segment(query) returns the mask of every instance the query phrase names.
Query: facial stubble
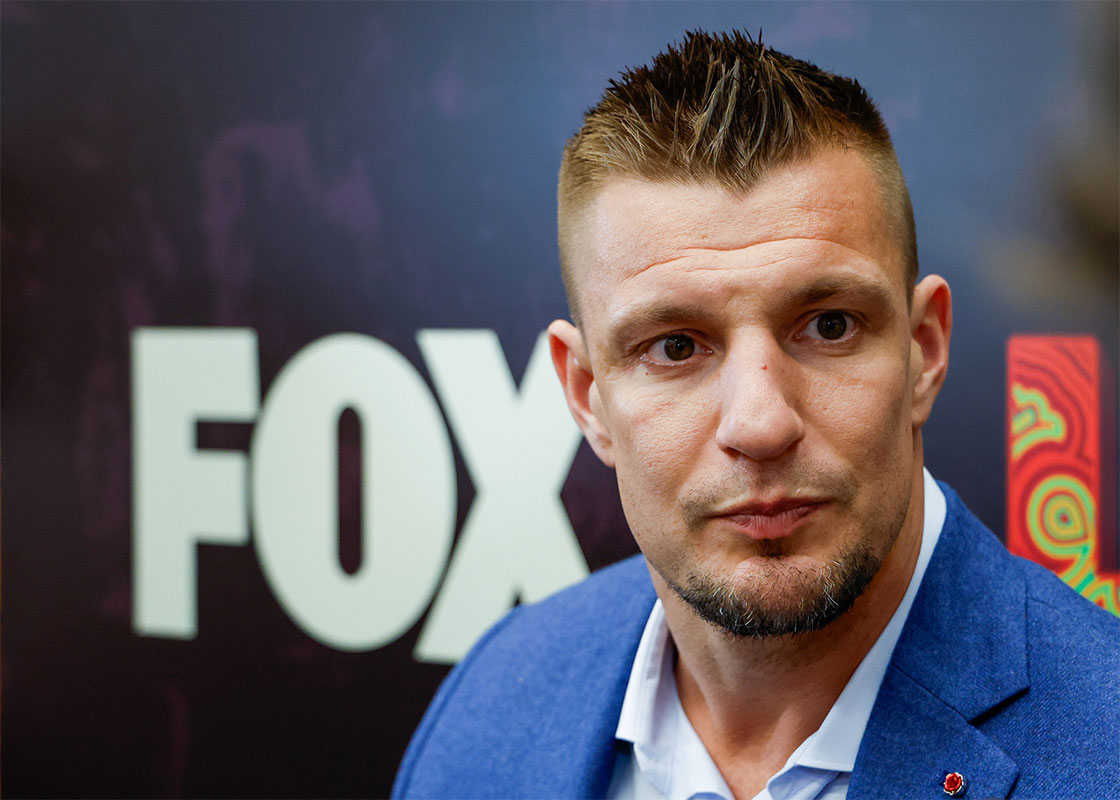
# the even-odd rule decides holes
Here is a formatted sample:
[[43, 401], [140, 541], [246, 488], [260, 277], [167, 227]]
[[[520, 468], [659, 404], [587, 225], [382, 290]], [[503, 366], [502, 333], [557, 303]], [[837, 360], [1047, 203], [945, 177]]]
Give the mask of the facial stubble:
[[[865, 527], [857, 539], [840, 547], [833, 557], [814, 568], [787, 559], [786, 541], [758, 541], [757, 560], [761, 562], [754, 580], [746, 585], [737, 585], [732, 579], [697, 571], [688, 575], [682, 586], [662, 570], [658, 571], [671, 589], [679, 596], [704, 620], [735, 638], [772, 638], [821, 630], [847, 612], [868, 587], [897, 540], [906, 520], [908, 504], [903, 502], [876, 526]], [[698, 511], [707, 501], [689, 504], [686, 514], [695, 533], [702, 525], [702, 514]], [[852, 502], [854, 493], [837, 490], [843, 497], [841, 505], [847, 506]]]
[[[786, 597], [784, 602], [767, 602], [767, 592], [736, 587], [729, 581], [698, 573], [690, 575], [684, 587], [666, 579], [669, 586], [704, 620], [737, 638], [769, 638], [820, 630], [848, 611], [877, 574], [882, 560], [872, 552], [868, 544], [862, 541], [844, 549], [833, 559], [813, 571], [803, 567], [780, 563], [782, 556], [766, 556], [775, 561], [773, 573], [775, 579], [798, 584], [796, 601]], [[789, 591], [790, 586], [776, 587], [777, 592]]]

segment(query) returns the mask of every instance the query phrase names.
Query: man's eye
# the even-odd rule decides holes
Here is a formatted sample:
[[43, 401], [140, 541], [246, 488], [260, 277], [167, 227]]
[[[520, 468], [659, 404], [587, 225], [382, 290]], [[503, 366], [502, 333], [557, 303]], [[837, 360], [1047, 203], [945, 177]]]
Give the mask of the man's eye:
[[821, 340], [834, 341], [841, 339], [854, 328], [854, 321], [850, 316], [838, 311], [828, 311], [818, 315], [811, 320], [805, 331], [810, 338]]
[[692, 337], [682, 334], [674, 334], [655, 341], [647, 352], [650, 360], [656, 363], [679, 362], [689, 359], [694, 353], [696, 349], [696, 344]]

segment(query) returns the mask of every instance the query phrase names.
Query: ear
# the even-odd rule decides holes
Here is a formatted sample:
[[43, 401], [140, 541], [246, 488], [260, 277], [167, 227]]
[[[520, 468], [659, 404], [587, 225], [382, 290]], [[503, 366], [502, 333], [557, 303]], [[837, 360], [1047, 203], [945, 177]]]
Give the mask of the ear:
[[612, 442], [604, 420], [603, 407], [590, 365], [585, 342], [579, 330], [569, 322], [557, 319], [548, 328], [549, 341], [552, 360], [565, 394], [570, 411], [597, 456], [609, 467], [614, 467]]
[[948, 365], [949, 349], [952, 325], [952, 310], [951, 293], [947, 282], [938, 275], [929, 275], [916, 285], [914, 290], [910, 322], [911, 337], [912, 425], [916, 429], [921, 427], [929, 417], [935, 399], [944, 381]]

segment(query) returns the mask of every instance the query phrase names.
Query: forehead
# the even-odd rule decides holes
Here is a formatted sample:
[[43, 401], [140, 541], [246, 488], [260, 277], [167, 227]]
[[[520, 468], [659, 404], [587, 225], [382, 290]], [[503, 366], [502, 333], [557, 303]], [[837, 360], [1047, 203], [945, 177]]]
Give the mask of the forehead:
[[732, 279], [742, 286], [794, 280], [833, 271], [837, 276], [861, 271], [867, 279], [880, 280], [905, 297], [904, 258], [878, 183], [863, 157], [857, 151], [835, 149], [776, 170], [747, 193], [732, 192], [714, 184], [655, 182], [634, 178], [609, 179], [584, 210], [573, 249], [576, 286], [585, 327], [594, 326], [637, 295], [689, 287], [714, 289]]

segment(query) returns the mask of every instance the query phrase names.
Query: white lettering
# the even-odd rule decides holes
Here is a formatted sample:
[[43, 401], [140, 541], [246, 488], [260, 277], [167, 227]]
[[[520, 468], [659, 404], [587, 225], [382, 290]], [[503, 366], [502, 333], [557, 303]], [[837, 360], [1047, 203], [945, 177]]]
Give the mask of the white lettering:
[[[270, 389], [251, 444], [255, 545], [269, 583], [286, 612], [314, 638], [346, 651], [373, 649], [396, 639], [420, 617], [436, 589], [451, 546], [455, 519], [455, 472], [448, 433], [432, 395], [416, 369], [394, 349], [377, 339], [357, 334], [340, 334], [321, 339], [304, 348], [285, 366]], [[346, 574], [338, 558], [338, 418], [347, 407], [357, 412], [362, 428], [362, 563], [356, 574]]]
[[[450, 437], [432, 393], [416, 369], [391, 346], [369, 336], [340, 333], [304, 347], [280, 372], [261, 406], [255, 331], [247, 329], [140, 328], [132, 338], [134, 514], [134, 630], [143, 635], [193, 639], [197, 630], [197, 543], [248, 544], [251, 510], [256, 551], [268, 583], [288, 615], [315, 639], [342, 650], [369, 650], [394, 641], [418, 620], [436, 592], [454, 539], [456, 488]], [[581, 438], [552, 373], [546, 336], [539, 337], [518, 391], [495, 333], [487, 330], [425, 330], [417, 337], [476, 488], [476, 497], [413, 655], [420, 661], [452, 663], [517, 600], [533, 602], [586, 576], [587, 566], [559, 496]], [[345, 409], [353, 409], [361, 423], [362, 563], [352, 576], [343, 569], [338, 552], [338, 421]], [[198, 421], [253, 422], [260, 410], [248, 454], [197, 449]]]
[[478, 492], [455, 550], [448, 574], [422, 631], [414, 654], [418, 660], [451, 663], [460, 659], [477, 638], [518, 600], [535, 601], [588, 575], [587, 565], [559, 496], [582, 435], [570, 415], [551, 366], [546, 335], [539, 336], [518, 393], [495, 332], [487, 330], [423, 330], [417, 338]]
[[139, 634], [190, 639], [197, 633], [197, 566], [195, 545], [200, 542], [235, 545], [249, 541], [246, 499], [247, 463], [244, 454], [228, 452], [199, 452], [196, 447], [196, 424], [199, 420], [251, 421], [257, 413], [259, 393], [256, 332], [248, 329], [217, 329], [139, 328], [132, 333], [133, 459], [133, 627]]

